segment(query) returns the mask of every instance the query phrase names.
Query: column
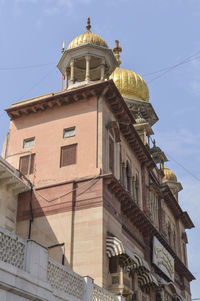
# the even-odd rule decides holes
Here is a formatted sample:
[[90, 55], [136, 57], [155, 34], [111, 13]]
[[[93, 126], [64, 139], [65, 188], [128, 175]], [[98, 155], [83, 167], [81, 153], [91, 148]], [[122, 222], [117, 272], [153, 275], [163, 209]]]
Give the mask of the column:
[[67, 69], [65, 72], [65, 91], [68, 87], [68, 78]]
[[101, 80], [104, 80], [105, 76], [105, 59], [102, 59], [101, 66]]
[[74, 83], [74, 60], [71, 60], [70, 65], [70, 85], [73, 85]]
[[91, 56], [87, 56], [85, 57], [86, 61], [86, 72], [85, 81], [89, 81], [90, 79], [90, 62]]
[[85, 276], [84, 279], [84, 292], [83, 301], [92, 301], [93, 299], [93, 293], [94, 281], [91, 277], [87, 276]]
[[48, 250], [44, 247], [43, 247], [36, 242], [32, 240], [28, 240], [27, 243], [27, 248], [25, 262], [25, 271], [31, 274], [40, 280], [45, 281], [47, 280], [48, 257]]

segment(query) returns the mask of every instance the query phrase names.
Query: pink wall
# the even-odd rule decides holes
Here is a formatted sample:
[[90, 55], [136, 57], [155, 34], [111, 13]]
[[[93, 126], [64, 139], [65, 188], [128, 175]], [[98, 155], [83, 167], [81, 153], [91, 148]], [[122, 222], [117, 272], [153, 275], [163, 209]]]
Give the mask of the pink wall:
[[[19, 168], [19, 157], [27, 154], [23, 154], [11, 156], [10, 155], [27, 151], [31, 151], [36, 154], [35, 157], [35, 170], [33, 175], [30, 175], [30, 180], [38, 187], [44, 186], [71, 180], [75, 178], [90, 176], [92, 176], [98, 173], [96, 166], [97, 130], [97, 101], [95, 97], [90, 99], [84, 100], [71, 104], [59, 107], [57, 107], [33, 114], [28, 115], [11, 121], [10, 132], [10, 136], [7, 161], [9, 161], [14, 167]], [[77, 143], [77, 164], [63, 167], [60, 168], [60, 150], [62, 146], [68, 145]], [[75, 137], [67, 138], [63, 138], [63, 129], [67, 128], [76, 126], [76, 133]], [[23, 148], [23, 140], [31, 137], [35, 137], [35, 146], [31, 148]]]

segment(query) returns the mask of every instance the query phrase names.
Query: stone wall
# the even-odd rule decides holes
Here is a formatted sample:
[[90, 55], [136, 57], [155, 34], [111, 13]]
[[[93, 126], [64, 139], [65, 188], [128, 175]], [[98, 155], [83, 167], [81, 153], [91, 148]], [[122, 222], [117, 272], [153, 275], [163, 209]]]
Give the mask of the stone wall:
[[23, 301], [27, 300], [48, 301], [81, 301], [115, 301], [122, 300], [122, 297], [118, 297], [110, 293], [93, 283], [93, 279], [87, 276], [83, 277], [74, 272], [68, 268], [50, 259], [48, 255], [48, 250], [34, 241], [30, 240], [26, 241], [0, 227], [0, 301]]

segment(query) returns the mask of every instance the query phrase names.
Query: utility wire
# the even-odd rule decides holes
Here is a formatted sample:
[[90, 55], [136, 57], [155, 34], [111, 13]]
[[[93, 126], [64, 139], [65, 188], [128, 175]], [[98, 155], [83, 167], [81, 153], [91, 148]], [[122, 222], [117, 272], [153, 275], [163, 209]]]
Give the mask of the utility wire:
[[[65, 196], [66, 196], [71, 193], [87, 185], [87, 184], [92, 182], [100, 176], [100, 174], [98, 174], [89, 181], [78, 187], [68, 191], [67, 192], [63, 194], [58, 196], [51, 200], [48, 199], [42, 195], [37, 191], [34, 188], [34, 192], [40, 196], [41, 197], [48, 202], [52, 202]], [[88, 189], [90, 188], [89, 186]]]
[[40, 84], [43, 80], [47, 78], [52, 71], [54, 70], [55, 66], [52, 67], [54, 68], [50, 68], [50, 70], [37, 82], [24, 93], [20, 98], [20, 100], [25, 96], [33, 89]]
[[[165, 152], [167, 156], [167, 157], [171, 158], [172, 162], [173, 161], [178, 165], [194, 178], [198, 181], [200, 182], [200, 179], [186, 168], [180, 163], [176, 160], [169, 154], [166, 152]], [[154, 141], [151, 137], [150, 135], [150, 139], [153, 144], [154, 142]]]
[[199, 58], [199, 56], [195, 57], [197, 54], [200, 54], [200, 50], [198, 50], [198, 51], [188, 57], [187, 57], [180, 62], [176, 64], [172, 65], [171, 66], [160, 69], [153, 72], [147, 73], [142, 75], [145, 76], [152, 75], [158, 73], [168, 70], [174, 67], [175, 66], [189, 62], [198, 58]]
[[196, 60], [200, 58], [200, 56], [198, 56], [194, 58], [186, 61], [186, 60], [183, 61], [173, 66], [168, 68], [168, 70], [166, 67], [166, 71], [163, 72], [159, 75], [155, 77], [146, 83], [148, 83], [148, 84], [158, 79], [163, 76], [167, 73], [175, 69], [180, 66], [190, 62]]
[[30, 69], [43, 67], [52, 65], [56, 65], [53, 63], [47, 63], [45, 64], [31, 65], [15, 67], [0, 67], [0, 71], [6, 71], [15, 70], [19, 70]]
[[186, 168], [180, 163], [176, 160], [170, 155], [167, 153], [166, 154], [167, 156], [172, 159], [175, 163], [181, 167], [189, 174], [198, 181], [200, 182], [200, 179]]

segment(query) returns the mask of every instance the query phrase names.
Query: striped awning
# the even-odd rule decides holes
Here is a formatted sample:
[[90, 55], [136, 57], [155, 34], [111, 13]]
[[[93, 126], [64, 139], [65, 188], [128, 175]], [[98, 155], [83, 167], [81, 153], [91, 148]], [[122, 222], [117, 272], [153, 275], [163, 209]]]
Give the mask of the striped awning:
[[131, 269], [132, 269], [136, 270], [141, 269], [145, 270], [150, 271], [150, 269], [148, 263], [138, 255], [130, 251], [117, 237], [113, 236], [107, 236], [106, 243], [106, 252], [109, 258], [113, 256], [120, 256], [120, 258], [123, 262], [123, 264]]
[[158, 282], [154, 275], [152, 274], [149, 266], [147, 262], [142, 258], [138, 255], [130, 251], [117, 237], [113, 236], [107, 236], [106, 243], [106, 252], [109, 258], [115, 256], [120, 256], [120, 258], [125, 266], [126, 266], [131, 270], [136, 270], [136, 271], [138, 275], [139, 284], [143, 287], [144, 286], [150, 286], [154, 285], [158, 286]]
[[140, 286], [143, 287], [149, 286], [150, 287], [157, 286], [157, 287], [159, 286], [158, 282], [156, 278], [152, 273], [153, 272], [147, 272], [143, 271], [142, 273], [138, 275], [138, 281]]

